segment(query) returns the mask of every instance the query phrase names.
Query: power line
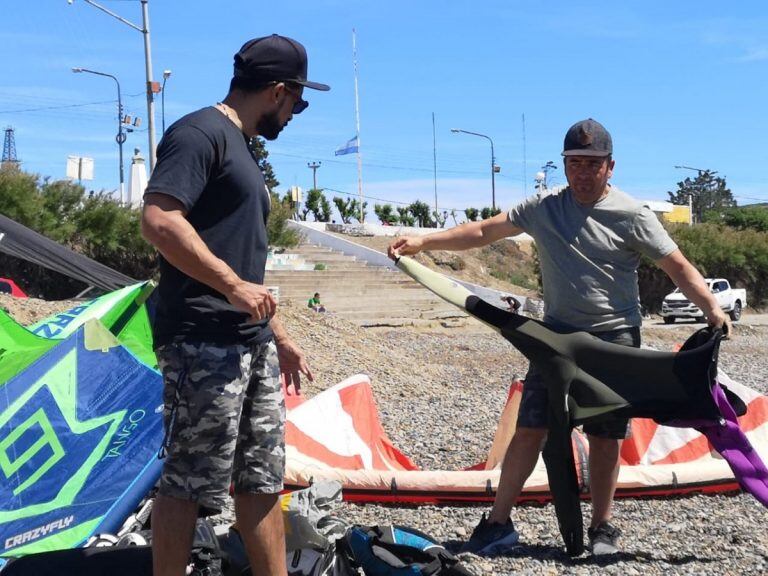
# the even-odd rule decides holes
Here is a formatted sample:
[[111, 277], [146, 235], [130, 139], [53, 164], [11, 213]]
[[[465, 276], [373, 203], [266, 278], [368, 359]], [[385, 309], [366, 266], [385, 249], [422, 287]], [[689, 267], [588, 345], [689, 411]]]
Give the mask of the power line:
[[[109, 104], [113, 104], [117, 102], [116, 98], [111, 100], [97, 101], [84, 103], [50, 106], [24, 109], [10, 110], [0, 110], [0, 114], [7, 114], [24, 113], [52, 110], [76, 108], [94, 105]], [[146, 94], [142, 93], [132, 94], [127, 95], [126, 97], [132, 97], [143, 96]]]
[[[432, 169], [415, 167], [390, 165], [365, 162], [366, 167], [380, 168], [405, 171], [426, 172], [432, 173]], [[271, 151], [269, 155], [290, 157], [305, 160], [316, 158], [316, 156], [307, 156], [282, 152], [277, 152]], [[485, 172], [477, 171], [468, 171], [446, 170], [442, 169], [438, 172], [443, 173], [462, 174], [464, 175], [485, 174]], [[351, 163], [344, 161], [336, 160], [328, 158], [323, 158], [323, 162], [327, 162], [345, 165], [349, 165]]]

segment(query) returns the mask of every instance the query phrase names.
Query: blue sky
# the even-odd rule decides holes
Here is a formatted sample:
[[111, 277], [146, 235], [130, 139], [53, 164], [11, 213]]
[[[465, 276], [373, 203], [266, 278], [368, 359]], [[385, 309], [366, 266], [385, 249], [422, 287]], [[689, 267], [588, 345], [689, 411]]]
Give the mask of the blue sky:
[[[768, 5], [763, 2], [582, 2], [389, 0], [385, 2], [325, 0], [283, 2], [175, 0], [149, 0], [154, 77], [161, 79], [164, 68], [172, 70], [165, 93], [165, 123], [224, 98], [232, 72], [232, 56], [246, 39], [278, 32], [298, 39], [309, 49], [309, 78], [332, 85], [330, 93], [306, 91], [311, 106], [267, 146], [282, 191], [293, 185], [311, 188], [312, 174], [306, 163], [319, 160], [318, 185], [333, 194], [358, 193], [355, 155], [334, 157], [333, 151], [355, 134], [351, 30], [357, 30], [364, 192], [372, 203], [425, 201], [434, 204], [432, 113], [436, 117], [437, 192], [440, 209], [490, 206], [490, 147], [486, 139], [449, 132], [455, 127], [491, 136], [501, 171], [496, 180], [497, 204], [506, 208], [533, 192], [534, 174], [550, 159], [558, 166], [550, 181], [563, 184], [560, 156], [563, 134], [573, 122], [590, 116], [602, 122], [613, 134], [616, 164], [613, 182], [637, 198], [664, 200], [679, 180], [696, 173], [673, 168], [678, 165], [712, 169], [725, 176], [739, 204], [768, 201], [768, 186], [761, 169], [768, 165]], [[68, 154], [95, 158], [95, 189], [117, 189], [116, 90], [111, 79], [70, 72], [76, 66], [114, 74], [121, 81], [126, 113], [143, 118], [143, 129], [130, 135], [125, 146], [126, 175], [134, 146], [147, 151], [143, 45], [141, 34], [80, 0], [30, 0], [26, 2], [3, 0], [0, 34], [4, 54], [0, 77], [0, 128], [15, 127], [17, 153], [27, 171], [63, 179]], [[142, 22], [139, 0], [104, 0], [100, 3], [135, 23]], [[159, 95], [157, 101], [158, 140], [161, 120]]]

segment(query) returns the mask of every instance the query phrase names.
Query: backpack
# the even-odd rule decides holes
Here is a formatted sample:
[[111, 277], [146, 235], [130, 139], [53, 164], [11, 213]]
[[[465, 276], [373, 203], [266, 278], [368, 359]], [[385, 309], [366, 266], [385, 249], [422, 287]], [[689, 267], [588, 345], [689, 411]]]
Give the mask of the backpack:
[[353, 569], [346, 555], [339, 553], [335, 544], [331, 544], [326, 550], [299, 549], [288, 552], [287, 559], [288, 576], [347, 576], [360, 573]]
[[[337, 550], [336, 542], [332, 542], [324, 549], [303, 548], [287, 551], [286, 561], [288, 576], [344, 576], [359, 575], [359, 572], [351, 567], [347, 554]], [[227, 536], [221, 540], [222, 551], [228, 560], [228, 569], [223, 573], [227, 576], [251, 576], [252, 572], [250, 568], [243, 541], [239, 533], [235, 528], [231, 527]]]
[[458, 559], [430, 536], [412, 528], [394, 525], [396, 526], [353, 526], [346, 533], [343, 541], [352, 562], [361, 568], [366, 576], [430, 576], [434, 575], [459, 576], [473, 576], [460, 563]]

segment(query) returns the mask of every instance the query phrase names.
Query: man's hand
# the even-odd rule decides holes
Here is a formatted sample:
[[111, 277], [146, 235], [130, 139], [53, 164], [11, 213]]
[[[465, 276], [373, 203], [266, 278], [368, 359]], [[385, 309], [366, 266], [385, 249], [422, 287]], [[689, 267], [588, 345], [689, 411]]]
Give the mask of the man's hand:
[[267, 318], [271, 318], [274, 314], [277, 306], [277, 304], [273, 297], [266, 287], [262, 285], [243, 281], [240, 281], [229, 291], [225, 295], [230, 303], [238, 309], [249, 314], [251, 323]]
[[725, 339], [731, 338], [733, 334], [731, 321], [727, 315], [718, 307], [713, 310], [706, 316], [708, 324], [713, 328], [722, 330]]
[[276, 344], [280, 367], [281, 379], [283, 383], [286, 395], [300, 395], [301, 382], [300, 375], [303, 374], [310, 382], [314, 382], [314, 378], [303, 351], [289, 338], [285, 337], [286, 338], [276, 339]]
[[423, 243], [422, 237], [400, 237], [393, 241], [388, 248], [388, 254], [389, 258], [396, 260], [399, 256], [416, 254], [421, 251]]

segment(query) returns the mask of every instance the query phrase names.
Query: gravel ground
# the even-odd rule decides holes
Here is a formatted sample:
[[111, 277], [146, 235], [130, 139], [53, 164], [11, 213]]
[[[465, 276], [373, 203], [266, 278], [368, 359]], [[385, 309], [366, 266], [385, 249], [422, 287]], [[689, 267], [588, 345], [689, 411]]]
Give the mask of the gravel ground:
[[[459, 469], [485, 459], [511, 380], [525, 373], [526, 360], [499, 336], [475, 323], [466, 328], [436, 331], [361, 329], [331, 314], [322, 315], [284, 305], [280, 310], [289, 331], [308, 355], [317, 381], [305, 385], [304, 392], [310, 396], [353, 374], [363, 372], [370, 376], [384, 427], [393, 442], [421, 467], [435, 469]], [[615, 524], [623, 530], [622, 555], [601, 561], [586, 557], [571, 560], [564, 554], [552, 505], [522, 505], [512, 513], [524, 545], [515, 555], [490, 559], [463, 554], [464, 561], [477, 575], [538, 574], [596, 575], [601, 574], [768, 574], [768, 512], [749, 496], [740, 494], [673, 498], [618, 500], [615, 507]], [[455, 549], [464, 541], [487, 506], [414, 507], [342, 504], [336, 513], [351, 523], [370, 524], [400, 523], [423, 530]], [[736, 330], [736, 338], [723, 344], [720, 361], [723, 369], [734, 379], [768, 394], [767, 326], [749, 326], [747, 316]], [[69, 303], [46, 303], [31, 301], [24, 303], [0, 295], [0, 304], [27, 323], [68, 307]], [[670, 349], [675, 342], [682, 342], [696, 327], [684, 326], [668, 329], [643, 328], [644, 343], [660, 349]], [[216, 519], [220, 523], [232, 521], [231, 510]], [[589, 503], [583, 505], [585, 518], [589, 517]]]
[[[525, 374], [526, 361], [507, 341], [478, 325], [466, 329], [434, 333], [399, 330], [372, 331], [357, 328], [335, 317], [286, 313], [289, 329], [309, 354], [318, 382], [305, 388], [310, 395], [356, 372], [369, 373], [385, 430], [393, 441], [421, 467], [435, 469], [459, 469], [483, 460], [488, 452], [510, 381]], [[742, 494], [616, 501], [615, 522], [624, 532], [621, 542], [624, 554], [600, 562], [589, 557], [572, 560], [564, 553], [552, 506], [522, 505], [513, 514], [524, 545], [515, 555], [491, 559], [462, 555], [471, 569], [479, 575], [537, 574], [768, 574], [768, 513], [753, 497]], [[404, 524], [423, 530], [456, 549], [471, 532], [486, 506], [415, 507], [343, 504], [337, 514], [353, 524]], [[749, 327], [746, 322], [736, 328], [736, 339], [723, 343], [719, 364], [732, 378], [768, 394], [767, 326]], [[644, 343], [665, 351], [686, 338], [698, 325], [669, 329], [643, 329]], [[589, 503], [583, 504], [585, 519], [590, 517]], [[429, 417], [429, 431], [425, 433], [425, 416]]]

